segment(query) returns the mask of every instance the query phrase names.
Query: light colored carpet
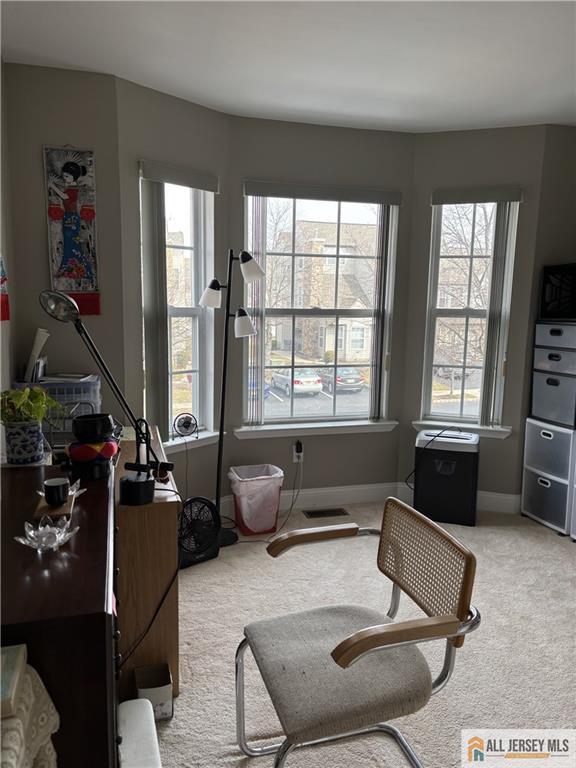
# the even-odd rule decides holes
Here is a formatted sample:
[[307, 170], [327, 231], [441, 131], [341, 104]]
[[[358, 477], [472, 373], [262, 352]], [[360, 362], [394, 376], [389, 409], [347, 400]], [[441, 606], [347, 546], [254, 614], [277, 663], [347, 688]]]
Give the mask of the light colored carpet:
[[[479, 560], [473, 600], [482, 613], [482, 624], [457, 654], [455, 674], [447, 687], [418, 713], [394, 722], [403, 730], [427, 768], [454, 768], [458, 767], [461, 728], [568, 727], [576, 726], [576, 544], [525, 518], [509, 515], [483, 514], [477, 527], [445, 526], [474, 552]], [[181, 693], [175, 704], [175, 717], [158, 728], [164, 768], [272, 768], [273, 757], [245, 758], [235, 744], [234, 655], [245, 624], [255, 619], [331, 603], [357, 603], [386, 611], [391, 591], [389, 583], [376, 567], [377, 537], [364, 537], [297, 548], [274, 560], [267, 555], [262, 544], [240, 544], [223, 550], [218, 559], [184, 570], [180, 576], [180, 621]], [[402, 768], [406, 763], [396, 747], [386, 736], [371, 736], [323, 747], [298, 749], [287, 759], [287, 768]], [[258, 738], [279, 737], [279, 725], [252, 658], [247, 654], [247, 735]], [[348, 507], [351, 517], [324, 521], [328, 524], [351, 520], [367, 526], [380, 524], [381, 504]], [[423, 646], [435, 670], [441, 666], [443, 642]], [[404, 596], [397, 619], [420, 615]], [[316, 524], [294, 511], [289, 528]]]

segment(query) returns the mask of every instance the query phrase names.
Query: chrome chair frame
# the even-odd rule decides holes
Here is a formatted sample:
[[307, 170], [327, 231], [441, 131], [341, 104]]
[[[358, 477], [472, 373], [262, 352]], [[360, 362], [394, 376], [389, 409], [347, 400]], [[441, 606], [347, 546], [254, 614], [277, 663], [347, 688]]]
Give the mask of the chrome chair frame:
[[[245, 725], [244, 655], [249, 646], [247, 638], [243, 638], [236, 651], [235, 664], [236, 728], [237, 742], [243, 753], [251, 758], [275, 754], [274, 768], [283, 768], [290, 752], [300, 747], [322, 744], [371, 733], [383, 733], [393, 737], [410, 764], [414, 768], [425, 768], [399, 729], [387, 723], [380, 723], [361, 729], [337, 734], [315, 740], [295, 744], [286, 739], [278, 743], [262, 746], [251, 745], [247, 742]], [[447, 638], [443, 666], [432, 685], [432, 696], [445, 687], [454, 670], [456, 649]], [[478, 627], [481, 620], [480, 613], [474, 606], [470, 606], [470, 614], [468, 619], [461, 623], [457, 631], [452, 637], [465, 635]], [[399, 608], [402, 591], [397, 584], [393, 583], [390, 605], [386, 615], [391, 619], [395, 617]], [[357, 535], [380, 535], [380, 530], [373, 528], [360, 528]], [[420, 639], [394, 644], [389, 647], [418, 644], [427, 640]], [[385, 648], [375, 649], [385, 653]]]

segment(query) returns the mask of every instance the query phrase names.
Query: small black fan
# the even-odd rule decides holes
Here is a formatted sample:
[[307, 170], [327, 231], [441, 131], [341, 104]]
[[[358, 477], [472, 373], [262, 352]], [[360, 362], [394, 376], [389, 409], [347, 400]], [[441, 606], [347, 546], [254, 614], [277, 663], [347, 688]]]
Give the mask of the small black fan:
[[218, 556], [220, 546], [221, 520], [216, 506], [208, 499], [201, 497], [193, 497], [186, 500], [183, 504], [180, 517], [179, 532], [180, 568], [185, 568]]
[[198, 439], [198, 423], [196, 418], [190, 413], [181, 413], [174, 418], [173, 426], [174, 432], [180, 436], [184, 437], [193, 435], [195, 434]]

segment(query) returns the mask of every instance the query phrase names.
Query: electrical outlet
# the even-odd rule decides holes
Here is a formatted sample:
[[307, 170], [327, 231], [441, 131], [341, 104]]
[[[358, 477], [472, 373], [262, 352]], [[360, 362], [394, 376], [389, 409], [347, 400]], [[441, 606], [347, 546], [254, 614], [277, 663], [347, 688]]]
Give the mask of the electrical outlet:
[[303, 463], [303, 445], [301, 441], [297, 440], [293, 445], [293, 463]]

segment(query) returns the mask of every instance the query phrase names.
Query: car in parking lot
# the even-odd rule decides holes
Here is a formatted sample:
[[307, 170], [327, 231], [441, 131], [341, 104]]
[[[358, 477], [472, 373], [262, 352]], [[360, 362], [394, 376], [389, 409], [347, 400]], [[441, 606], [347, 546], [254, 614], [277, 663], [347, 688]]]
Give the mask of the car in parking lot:
[[[365, 383], [363, 375], [357, 368], [351, 367], [338, 367], [336, 377], [336, 387], [338, 392], [353, 391], [357, 392], [361, 390]], [[326, 368], [317, 371], [322, 383], [323, 388], [332, 394], [334, 390], [334, 369]]]
[[[260, 389], [258, 384], [252, 379], [248, 382], [248, 392], [250, 398], [257, 398], [259, 395]], [[270, 386], [268, 383], [264, 382], [263, 390], [264, 400], [268, 398], [270, 394]]]
[[273, 388], [280, 390], [288, 397], [292, 391], [295, 395], [306, 394], [315, 396], [322, 392], [322, 382], [317, 372], [310, 368], [295, 368], [292, 376], [291, 369], [281, 370], [275, 370], [271, 376], [271, 383]]

